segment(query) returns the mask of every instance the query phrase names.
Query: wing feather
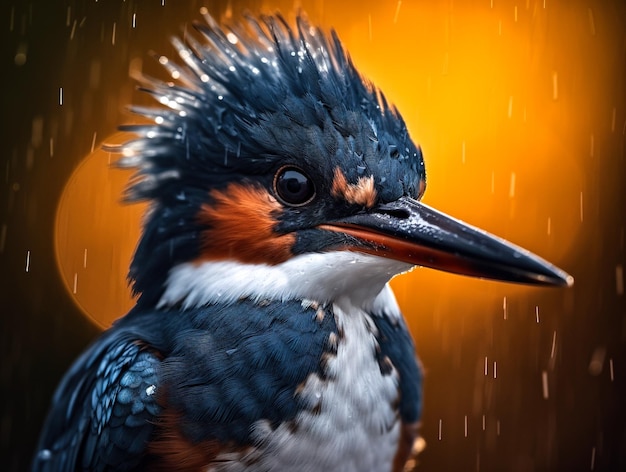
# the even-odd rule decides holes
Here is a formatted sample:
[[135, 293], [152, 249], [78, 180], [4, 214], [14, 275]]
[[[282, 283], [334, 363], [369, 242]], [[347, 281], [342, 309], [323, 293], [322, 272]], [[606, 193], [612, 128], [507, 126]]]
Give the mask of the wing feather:
[[32, 471], [43, 472], [84, 470], [97, 471], [112, 470], [131, 470], [139, 464], [151, 435], [154, 422], [160, 411], [155, 394], [158, 387], [159, 357], [130, 333], [123, 330], [111, 330], [98, 339], [73, 365], [62, 381], [53, 398], [52, 407], [43, 429]]

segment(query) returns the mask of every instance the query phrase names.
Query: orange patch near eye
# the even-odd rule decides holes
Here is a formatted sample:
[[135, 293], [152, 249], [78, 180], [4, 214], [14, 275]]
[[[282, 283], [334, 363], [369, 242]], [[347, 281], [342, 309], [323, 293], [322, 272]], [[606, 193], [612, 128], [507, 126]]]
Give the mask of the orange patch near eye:
[[291, 249], [295, 242], [295, 234], [291, 233], [282, 235], [275, 232], [274, 228], [277, 222], [275, 215], [283, 210], [281, 204], [263, 188], [232, 184], [222, 191], [215, 190], [211, 192], [212, 203], [203, 205], [198, 216], [200, 223], [209, 227], [203, 232], [202, 259], [219, 260], [232, 259], [247, 263], [258, 263], [277, 264], [288, 260], [292, 255]]
[[373, 176], [365, 177], [360, 177], [356, 184], [349, 184], [344, 174], [339, 167], [335, 169], [331, 193], [334, 197], [343, 199], [349, 203], [354, 204], [361, 205], [367, 208], [375, 206], [377, 194], [374, 185], [374, 180]]

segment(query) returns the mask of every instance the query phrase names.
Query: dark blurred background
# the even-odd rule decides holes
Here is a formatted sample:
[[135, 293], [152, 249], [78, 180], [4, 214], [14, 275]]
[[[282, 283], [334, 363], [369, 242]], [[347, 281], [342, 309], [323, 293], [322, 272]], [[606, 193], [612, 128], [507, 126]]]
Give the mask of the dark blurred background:
[[[535, 251], [570, 272], [577, 280], [573, 289], [534, 289], [469, 279], [418, 269], [392, 282], [415, 338], [426, 373], [423, 435], [427, 443], [417, 470], [428, 471], [626, 470], [626, 307], [623, 276], [626, 211], [626, 5], [623, 1], [507, 0], [420, 2], [403, 1], [309, 2], [58, 0], [6, 1], [0, 8], [3, 88], [0, 131], [5, 145], [0, 158], [0, 348], [1, 356], [0, 453], [4, 470], [26, 470], [54, 387], [73, 359], [99, 333], [96, 311], [119, 317], [129, 302], [118, 268], [125, 266], [137, 232], [138, 222], [118, 224], [114, 216], [129, 210], [100, 208], [99, 200], [113, 192], [81, 167], [119, 124], [132, 119], [123, 107], [140, 99], [128, 71], [140, 67], [159, 75], [149, 51], [174, 56], [168, 37], [182, 33], [204, 5], [218, 19], [237, 17], [245, 10], [293, 12], [301, 7], [315, 23], [336, 28], [357, 64], [401, 109], [414, 139], [423, 145], [429, 177], [428, 203]], [[72, 250], [85, 257], [89, 246], [89, 270], [75, 270]], [[114, 237], [94, 228], [120, 227]], [[75, 243], [73, 237], [86, 229], [87, 242]]]

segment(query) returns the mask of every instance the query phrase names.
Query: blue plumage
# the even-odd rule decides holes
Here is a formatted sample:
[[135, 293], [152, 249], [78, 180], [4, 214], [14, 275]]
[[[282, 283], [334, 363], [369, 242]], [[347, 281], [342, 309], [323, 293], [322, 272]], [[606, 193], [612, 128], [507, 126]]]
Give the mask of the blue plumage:
[[[336, 348], [328, 339], [340, 335], [332, 307], [305, 307], [300, 301], [261, 303], [243, 300], [235, 305], [213, 305], [185, 312], [185, 317], [171, 312], [132, 312], [104, 335], [78, 360], [58, 390], [55, 399], [55, 413], [49, 418], [33, 470], [129, 470], [141, 467], [154, 467], [154, 451], [148, 452], [149, 442], [164, 440], [172, 431], [160, 431], [159, 415], [166, 409], [177, 414], [177, 432], [193, 445], [211, 441], [243, 447], [254, 443], [252, 426], [261, 420], [274, 428], [294, 422], [298, 414], [305, 410], [311, 412], [320, 406], [299, 395], [302, 386], [312, 374], [329, 383], [321, 358], [336, 355]], [[403, 323], [392, 323], [384, 317], [373, 316], [380, 338], [380, 356], [389, 356], [400, 375], [402, 393], [399, 413], [410, 422], [417, 421], [421, 403], [419, 389], [421, 378], [413, 353], [413, 344]], [[391, 375], [383, 370], [381, 362], [381, 375]]]
[[303, 307], [297, 300], [285, 303], [275, 302], [259, 305], [246, 300], [234, 305], [209, 307], [187, 312], [184, 320], [176, 321], [166, 328], [173, 344], [161, 366], [162, 376], [168, 380], [168, 407], [182, 414], [182, 430], [194, 442], [215, 438], [223, 442], [250, 443], [250, 425], [262, 419], [275, 426], [287, 421], [292, 421], [300, 409], [312, 407], [296, 395], [296, 389], [313, 373], [324, 376], [320, 362], [321, 355], [332, 352], [328, 342], [329, 334], [336, 331], [334, 317], [328, 308], [322, 309], [328, 314], [319, 322], [316, 318], [316, 310]]

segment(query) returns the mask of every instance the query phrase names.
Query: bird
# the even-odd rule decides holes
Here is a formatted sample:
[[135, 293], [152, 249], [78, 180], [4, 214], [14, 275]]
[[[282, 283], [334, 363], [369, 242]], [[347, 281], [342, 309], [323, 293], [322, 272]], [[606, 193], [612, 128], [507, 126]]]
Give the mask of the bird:
[[357, 68], [335, 32], [312, 25], [303, 13], [290, 20], [277, 13], [220, 22], [207, 14], [195, 23], [195, 33], [172, 39], [178, 60], [156, 56], [165, 69], [165, 79], [141, 75], [139, 87], [157, 102], [130, 108], [141, 120], [120, 127], [134, 137], [108, 149], [120, 155], [115, 165], [135, 171], [124, 196], [128, 202], [147, 201], [149, 206], [128, 274], [136, 302], [133, 308], [99, 336], [70, 367], [57, 388], [34, 455], [32, 471], [88, 471], [169, 470], [192, 471], [401, 471], [414, 465], [420, 439], [423, 373], [409, 329], [389, 284], [390, 278], [420, 266], [488, 279], [549, 286], [570, 286], [574, 278], [528, 251], [449, 216], [419, 201], [427, 188], [424, 158], [397, 108]]

